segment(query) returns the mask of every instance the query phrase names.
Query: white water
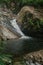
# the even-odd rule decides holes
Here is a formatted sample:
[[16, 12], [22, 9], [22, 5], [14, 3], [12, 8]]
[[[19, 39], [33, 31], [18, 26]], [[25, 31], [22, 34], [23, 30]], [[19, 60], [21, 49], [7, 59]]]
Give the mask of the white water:
[[16, 21], [16, 19], [10, 21], [12, 25], [16, 30], [20, 35], [21, 33], [21, 36], [25, 36], [24, 35], [21, 31]]
[[28, 39], [32, 37], [25, 36], [23, 32], [21, 30], [16, 21], [16, 19], [14, 19], [10, 21], [11, 23], [11, 24], [21, 36], [20, 40], [21, 39]]

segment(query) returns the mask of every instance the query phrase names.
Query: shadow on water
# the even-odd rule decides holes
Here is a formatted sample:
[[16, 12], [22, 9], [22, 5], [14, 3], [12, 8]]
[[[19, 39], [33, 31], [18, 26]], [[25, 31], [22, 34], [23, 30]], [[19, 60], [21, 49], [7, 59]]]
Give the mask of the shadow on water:
[[29, 39], [23, 39], [13, 40], [15, 39], [6, 41], [8, 43], [5, 45], [4, 52], [4, 53], [8, 53], [19, 56], [32, 52], [36, 51], [41, 50], [43, 49], [43, 40], [31, 38]]
[[[7, 43], [4, 45], [4, 48], [3, 51], [2, 51], [3, 53], [9, 53], [13, 55], [17, 55], [17, 56], [20, 56], [24, 54], [26, 54], [34, 51], [37, 51], [43, 49], [43, 39], [41, 40], [40, 39], [35, 39], [36, 38], [30, 37], [28, 39], [25, 39], [25, 38], [22, 39], [22, 38], [21, 39], [16, 39], [15, 41], [13, 38], [12, 40], [7, 40], [4, 42]], [[11, 25], [9, 25], [9, 23], [8, 24], [6, 23], [6, 26], [9, 26], [7, 28], [11, 30], [12, 29], [13, 32], [17, 33], [19, 35], [22, 37], [22, 36], [25, 36], [24, 33], [21, 30], [16, 21], [16, 19], [10, 21], [10, 23]], [[13, 29], [12, 28], [13, 27]], [[9, 27], [10, 27], [10, 28]]]

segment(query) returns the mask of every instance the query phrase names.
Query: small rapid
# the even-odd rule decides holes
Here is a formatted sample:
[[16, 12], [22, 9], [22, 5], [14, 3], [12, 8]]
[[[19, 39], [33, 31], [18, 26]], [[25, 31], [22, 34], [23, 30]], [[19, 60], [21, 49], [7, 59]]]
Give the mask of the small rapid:
[[13, 26], [17, 33], [19, 33], [21, 36], [22, 37], [18, 39], [28, 39], [32, 37], [26, 36], [25, 35], [21, 30], [19, 26], [16, 21], [16, 19], [14, 19], [10, 21], [12, 26]]
[[[43, 42], [41, 42], [36, 39], [33, 38], [33, 37], [25, 36], [25, 34], [21, 31], [21, 29], [20, 29], [19, 25], [17, 24], [16, 19], [13, 19], [13, 20], [9, 21], [10, 23], [8, 23], [6, 24], [8, 26], [8, 28], [10, 28], [10, 30], [12, 30], [12, 32], [14, 32], [17, 33], [18, 35], [20, 34], [21, 37], [19, 39], [15, 40], [15, 39], [12, 39], [12, 40], [7, 40], [5, 41], [6, 44], [5, 44], [5, 48], [3, 49], [3, 51], [2, 51], [3, 53], [8, 53], [14, 55], [14, 57], [26, 55], [24, 55], [31, 52], [33, 52], [41, 49], [43, 49], [43, 44], [42, 44]], [[27, 61], [27, 60], [25, 62], [26, 65], [43, 65], [35, 61], [35, 63], [32, 62], [31, 60], [29, 60]], [[8, 24], [8, 25], [7, 24]]]

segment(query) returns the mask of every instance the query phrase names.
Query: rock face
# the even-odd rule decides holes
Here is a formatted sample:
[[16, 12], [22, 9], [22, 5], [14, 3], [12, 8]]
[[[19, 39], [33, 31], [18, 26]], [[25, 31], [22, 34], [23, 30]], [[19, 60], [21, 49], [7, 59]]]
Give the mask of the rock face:
[[14, 38], [15, 39], [19, 37], [17, 35], [13, 33], [9, 30], [3, 26], [0, 27], [1, 32], [0, 33], [0, 37], [4, 39], [4, 40], [9, 39], [13, 39]]
[[[40, 36], [43, 37], [43, 31], [42, 30], [43, 30], [43, 27], [42, 27], [43, 25], [40, 27], [39, 23], [40, 24], [40, 22], [37, 23], [35, 20], [36, 23], [30, 22], [29, 18], [28, 18], [28, 21], [26, 21], [25, 20], [23, 21], [23, 19], [25, 16], [28, 16], [26, 14], [31, 13], [29, 15], [32, 14], [32, 17], [34, 21], [34, 18], [38, 19], [39, 22], [39, 18], [41, 20], [43, 19], [43, 15], [42, 15], [43, 13], [40, 13], [40, 12], [36, 11], [36, 9], [34, 7], [31, 7], [31, 6], [24, 6], [17, 15], [13, 15], [12, 12], [10, 10], [4, 9], [4, 12], [2, 8], [2, 12], [0, 7], [0, 30], [1, 30], [0, 32], [0, 37], [2, 37], [5, 38], [6, 37], [6, 38], [10, 38], [11, 37], [11, 38], [18, 38], [20, 35], [15, 33], [15, 31], [13, 30], [13, 28], [9, 22], [10, 20], [16, 18], [17, 19], [17, 22], [19, 26], [24, 33], [29, 36], [30, 35], [30, 36], [34, 36], [34, 35], [38, 37]], [[36, 28], [39, 29], [37, 32]], [[1, 33], [3, 31], [4, 33]], [[4, 34], [7, 33], [7, 35]], [[3, 23], [1, 24], [1, 23]], [[2, 25], [2, 24], [4, 24]], [[4, 29], [2, 30], [2, 29]], [[7, 30], [5, 31], [5, 30]], [[11, 33], [9, 34], [9, 33]], [[1, 34], [3, 34], [1, 35]], [[26, 18], [25, 18], [26, 19]], [[30, 19], [31, 19], [31, 18]], [[29, 22], [28, 21], [29, 21]], [[7, 25], [6, 25], [7, 24]], [[10, 26], [9, 25], [10, 25]], [[42, 27], [42, 28], [41, 27]], [[7, 32], [8, 32], [8, 33]], [[34, 33], [34, 34], [33, 33]], [[3, 35], [3, 36], [2, 36]]]
[[41, 51], [32, 52], [24, 56], [26, 57], [23, 57], [29, 61], [29, 59], [33, 60], [34, 63], [35, 61], [40, 63], [43, 64], [43, 50], [39, 50]]
[[43, 11], [42, 13], [43, 9], [42, 7], [41, 11], [42, 10], [41, 12], [39, 9], [35, 9], [34, 7], [28, 6], [24, 6], [17, 15], [16, 19], [17, 17], [17, 21], [22, 31], [28, 36], [36, 37], [39, 38], [39, 37], [42, 38], [43, 36]]
[[10, 19], [4, 15], [1, 14], [0, 17], [0, 37], [5, 40], [8, 39], [14, 39], [12, 38], [16, 39], [20, 37], [20, 35], [19, 34], [15, 32], [15, 30], [11, 24], [10, 21]]
[[[33, 8], [35, 7], [29, 6], [23, 6], [25, 7], [21, 8], [20, 12], [16, 15], [18, 16], [16, 17], [18, 22], [21, 23], [22, 23], [23, 17], [25, 16], [26, 12], [29, 13], [31, 13], [33, 16], [34, 17], [42, 20], [43, 19], [42, 15], [43, 17], [42, 12], [38, 12], [38, 9]], [[39, 11], [40, 11], [40, 10], [39, 9]]]
[[[2, 11], [0, 11], [0, 38], [6, 40], [6, 39], [18, 39], [20, 36], [18, 33], [15, 32], [15, 29], [11, 26], [11, 23], [9, 21], [14, 18], [14, 17], [12, 18], [12, 16], [10, 17], [9, 14], [6, 13], [5, 11], [3, 14]], [[39, 16], [39, 14], [37, 13], [37, 16], [34, 10], [34, 8], [28, 7], [26, 6], [21, 9], [21, 11], [17, 14], [17, 16], [15, 17], [17, 19], [17, 23], [20, 24], [20, 27], [24, 28], [21, 26], [23, 18], [26, 12], [32, 13], [34, 15], [34, 17], [36, 17], [36, 18], [41, 18], [42, 19], [42, 17]], [[34, 58], [36, 61], [43, 63], [43, 50], [40, 51], [40, 50], [36, 52], [36, 51], [29, 54], [28, 55], [26, 55], [27, 60], [31, 58], [33, 60]], [[18, 49], [15, 47], [17, 51], [20, 51], [21, 52], [24, 49], [23, 53], [24, 53], [24, 51], [27, 49], [28, 50], [27, 47], [25, 48], [26, 45], [25, 44], [27, 44], [28, 47], [29, 48], [29, 45], [27, 44], [27, 41], [25, 43], [24, 42], [20, 41], [19, 42], [17, 41], [17, 43], [14, 40], [15, 43], [14, 46], [12, 46], [12, 42], [10, 41], [11, 44], [10, 50], [9, 50], [9, 48], [7, 48], [9, 52], [11, 50], [12, 52], [11, 47], [13, 48], [14, 46], [17, 46], [18, 47]], [[35, 42], [34, 45], [32, 44], [33, 45], [33, 48], [32, 49], [30, 44], [30, 50], [32, 50], [34, 48], [36, 49], [36, 48], [40, 47], [40, 44], [42, 44], [41, 47], [43, 49], [43, 42], [40, 43], [39, 46], [38, 46], [35, 48], [34, 46], [35, 46]], [[29, 31], [27, 31], [27, 29], [26, 29], [26, 32], [29, 32]], [[19, 43], [19, 45], [15, 45]], [[23, 47], [23, 43], [24, 43], [24, 47]], [[7, 45], [10, 46], [9, 44]], [[20, 44], [20, 42], [22, 43]], [[21, 47], [23, 47], [23, 49]], [[21, 48], [20, 50], [19, 48]], [[13, 51], [15, 51], [14, 49]], [[8, 41], [7, 42], [9, 43]], [[24, 24], [23, 25], [24, 26]], [[4, 14], [4, 15], [3, 15]], [[8, 16], [9, 16], [9, 17]], [[10, 19], [9, 19], [10, 18]], [[27, 22], [27, 21], [26, 21]], [[27, 25], [27, 24], [26, 24]], [[10, 26], [9, 25], [10, 25]], [[31, 41], [30, 41], [31, 42]], [[38, 44], [38, 43], [37, 43]], [[18, 52], [19, 53], [19, 52]], [[36, 55], [37, 54], [37, 55]]]

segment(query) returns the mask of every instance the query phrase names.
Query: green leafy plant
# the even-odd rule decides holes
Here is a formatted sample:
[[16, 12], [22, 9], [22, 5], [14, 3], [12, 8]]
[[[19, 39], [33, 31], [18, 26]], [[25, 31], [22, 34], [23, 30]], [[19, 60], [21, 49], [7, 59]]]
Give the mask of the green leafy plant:
[[18, 4], [25, 5], [23, 4], [32, 5], [38, 6], [42, 5], [43, 7], [43, 0], [0, 0], [0, 3], [5, 2], [9, 3], [10, 2], [15, 2], [16, 4], [20, 3]]

